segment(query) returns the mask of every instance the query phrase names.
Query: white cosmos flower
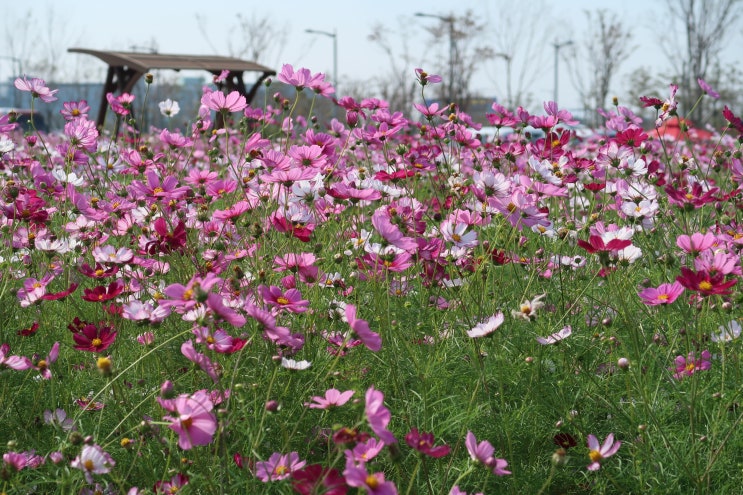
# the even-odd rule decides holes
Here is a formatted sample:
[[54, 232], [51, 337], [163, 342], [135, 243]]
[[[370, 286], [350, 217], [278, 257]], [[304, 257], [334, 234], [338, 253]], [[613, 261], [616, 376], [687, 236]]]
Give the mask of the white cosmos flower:
[[281, 362], [281, 366], [287, 369], [294, 370], [306, 370], [311, 366], [311, 362], [305, 360], [299, 361], [282, 357]]
[[472, 338], [483, 337], [489, 335], [497, 329], [504, 321], [504, 315], [501, 311], [486, 320], [477, 324], [475, 327], [467, 331], [467, 335]]
[[736, 320], [732, 320], [731, 322], [726, 325], [718, 327], [719, 333], [713, 333], [710, 338], [714, 342], [729, 342], [739, 337], [741, 333], [741, 325]]
[[180, 109], [178, 102], [170, 99], [166, 99], [158, 104], [160, 111], [162, 115], [168, 117], [172, 117], [179, 113]]
[[559, 331], [554, 333], [547, 337], [537, 337], [536, 339], [539, 343], [543, 345], [547, 345], [554, 344], [568, 337], [572, 334], [572, 329], [569, 324]]

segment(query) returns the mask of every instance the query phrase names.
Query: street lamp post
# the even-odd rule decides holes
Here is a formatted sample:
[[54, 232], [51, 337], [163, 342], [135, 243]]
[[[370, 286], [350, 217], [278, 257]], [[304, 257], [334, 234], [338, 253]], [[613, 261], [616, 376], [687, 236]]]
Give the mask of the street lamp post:
[[338, 84], [339, 78], [337, 64], [337, 33], [334, 29], [333, 33], [325, 31], [310, 29], [306, 29], [305, 32], [313, 34], [317, 34], [327, 36], [333, 38], [333, 80], [335, 91], [336, 96], [340, 97], [339, 93]]
[[418, 12], [413, 15], [420, 17], [426, 17], [438, 19], [449, 24], [449, 74], [448, 97], [450, 103], [454, 101], [454, 70], [455, 48], [454, 24], [455, 20], [453, 15], [445, 16]]
[[496, 57], [503, 58], [506, 62], [507, 91], [507, 108], [512, 104], [511, 77], [511, 66], [512, 58], [509, 54], [499, 52], [495, 54]]
[[554, 62], [554, 100], [557, 104], [558, 94], [558, 73], [559, 51], [564, 46], [572, 45], [574, 41], [570, 40], [565, 41], [561, 42], [554, 41], [552, 45], [553, 45], [555, 51]]

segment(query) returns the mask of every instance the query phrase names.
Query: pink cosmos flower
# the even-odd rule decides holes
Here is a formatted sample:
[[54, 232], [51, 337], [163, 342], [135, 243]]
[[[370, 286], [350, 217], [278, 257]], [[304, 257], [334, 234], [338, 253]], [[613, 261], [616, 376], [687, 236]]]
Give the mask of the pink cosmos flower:
[[220, 91], [211, 91], [203, 95], [201, 99], [201, 103], [210, 110], [219, 111], [226, 111], [232, 113], [244, 110], [247, 106], [246, 98], [237, 91], [233, 91], [226, 95]]
[[369, 473], [363, 465], [355, 465], [352, 461], [348, 461], [343, 474], [349, 486], [360, 488], [364, 488], [367, 493], [377, 495], [397, 495], [398, 492], [394, 483], [390, 481], [385, 481], [384, 473], [380, 472], [376, 473]]
[[181, 449], [188, 450], [194, 446], [210, 444], [217, 427], [217, 420], [212, 411], [214, 405], [205, 391], [201, 390], [192, 395], [182, 394], [174, 399], [170, 400], [157, 397], [158, 401], [163, 408], [175, 414], [174, 416], [165, 415], [164, 419], [171, 422], [169, 428], [176, 432], [179, 436], [178, 444]]
[[87, 483], [94, 483], [92, 474], [105, 474], [110, 472], [110, 468], [116, 464], [112, 457], [107, 453], [98, 445], [84, 445], [82, 449], [81, 454], [70, 463], [70, 467], [83, 470]]
[[306, 461], [301, 461], [297, 452], [292, 452], [288, 454], [273, 453], [267, 461], [260, 461], [256, 463], [256, 477], [264, 482], [275, 481], [281, 480], [289, 477], [293, 471], [299, 470], [305, 466]]
[[484, 321], [479, 323], [474, 327], [467, 331], [467, 335], [472, 338], [484, 337], [492, 334], [504, 321], [504, 315], [501, 311]]
[[430, 84], [438, 83], [442, 82], [442, 77], [438, 75], [434, 74], [427, 74], [424, 70], [420, 68], [416, 68], [415, 71], [418, 82], [423, 86]]
[[674, 378], [681, 379], [686, 376], [690, 376], [699, 371], [707, 370], [711, 368], [711, 353], [707, 350], [703, 350], [699, 359], [695, 358], [695, 354], [693, 351], [688, 354], [686, 358], [683, 356], [677, 356], [674, 362], [674, 368], [671, 370], [675, 369]]
[[12, 355], [8, 355], [9, 349], [9, 344], [5, 343], [0, 346], [0, 366], [4, 366], [19, 371], [28, 369], [33, 367], [33, 363], [27, 357], [23, 357]]
[[547, 345], [554, 344], [568, 337], [572, 334], [572, 329], [569, 324], [562, 329], [558, 332], [554, 333], [547, 337], [537, 337], [536, 340], [542, 345]]
[[59, 91], [57, 90], [50, 90], [46, 85], [45, 81], [39, 78], [32, 78], [30, 81], [25, 78], [17, 77], [14, 82], [15, 87], [19, 90], [29, 92], [30, 92], [33, 99], [38, 98], [47, 103], [58, 100], [54, 95]]
[[697, 79], [698, 84], [703, 91], [705, 93], [710, 96], [714, 99], [718, 99], [721, 95], [711, 87], [707, 82], [700, 78]]
[[69, 101], [63, 103], [63, 107], [60, 111], [60, 114], [64, 117], [65, 121], [70, 121], [74, 119], [87, 117], [87, 113], [91, 110], [86, 100], [83, 100], [77, 101]]
[[59, 342], [55, 342], [46, 358], [38, 360], [32, 367], [40, 372], [42, 379], [51, 379], [52, 375], [50, 370], [49, 365], [53, 363], [57, 360], [59, 353], [59, 349], [60, 345]]
[[638, 294], [645, 304], [649, 306], [653, 306], [673, 303], [681, 294], [684, 290], [684, 287], [677, 281], [670, 284], [662, 284], [656, 288], [646, 288]]
[[365, 400], [365, 414], [368, 422], [373, 432], [383, 441], [387, 444], [393, 444], [398, 441], [391, 432], [386, 428], [391, 419], [391, 413], [384, 405], [384, 396], [382, 392], [377, 390], [372, 386], [367, 390]]
[[688, 253], [697, 254], [715, 245], [717, 241], [717, 239], [715, 235], [709, 232], [703, 234], [696, 232], [690, 236], [686, 235], [678, 235], [676, 242], [677, 246]]
[[324, 397], [316, 396], [312, 397], [312, 403], [305, 404], [310, 408], [323, 409], [328, 409], [331, 407], [338, 407], [343, 405], [348, 402], [355, 392], [352, 390], [341, 392], [334, 388], [326, 390]]
[[168, 495], [174, 494], [179, 492], [181, 488], [189, 483], [189, 479], [187, 475], [181, 473], [177, 473], [168, 481], [159, 481], [155, 483], [154, 490], [155, 493], [160, 493]]
[[478, 443], [473, 433], [468, 431], [465, 441], [465, 445], [472, 459], [483, 464], [489, 468], [492, 468], [495, 475], [500, 476], [511, 474], [511, 472], [505, 469], [508, 464], [506, 460], [494, 457], [494, 448], [490, 442], [484, 440]]
[[181, 346], [181, 352], [186, 358], [195, 363], [216, 383], [219, 381], [218, 366], [212, 362], [210, 358], [204, 354], [197, 352], [194, 347], [193, 342], [191, 340], [184, 342]]
[[292, 313], [302, 313], [308, 310], [309, 305], [309, 301], [301, 299], [301, 294], [299, 290], [295, 289], [289, 289], [284, 293], [281, 288], [274, 286], [267, 287], [261, 284], [259, 291], [266, 304], [279, 310], [286, 310]]
[[362, 442], [357, 443], [352, 450], [347, 450], [344, 452], [346, 457], [347, 462], [352, 461], [356, 464], [365, 464], [373, 459], [382, 451], [385, 446], [385, 443], [372, 437]]
[[367, 321], [362, 319], [357, 319], [356, 314], [356, 307], [350, 304], [346, 304], [344, 311], [346, 319], [351, 328], [354, 332], [369, 350], [376, 352], [380, 350], [382, 342], [380, 336], [371, 330]]
[[310, 70], [306, 68], [300, 68], [296, 72], [291, 64], [284, 64], [277, 78], [281, 82], [293, 86], [299, 91], [308, 86], [312, 77]]
[[[449, 495], [468, 495], [467, 492], [461, 490], [458, 486], [455, 486], [450, 490]], [[472, 495], [483, 495], [482, 491], [477, 493]]]
[[592, 463], [587, 466], [588, 471], [595, 471], [600, 469], [602, 460], [613, 455], [617, 452], [621, 445], [620, 441], [614, 441], [614, 435], [610, 434], [607, 436], [602, 445], [600, 445], [598, 439], [593, 435], [588, 434], [587, 443], [589, 450], [589, 457]]

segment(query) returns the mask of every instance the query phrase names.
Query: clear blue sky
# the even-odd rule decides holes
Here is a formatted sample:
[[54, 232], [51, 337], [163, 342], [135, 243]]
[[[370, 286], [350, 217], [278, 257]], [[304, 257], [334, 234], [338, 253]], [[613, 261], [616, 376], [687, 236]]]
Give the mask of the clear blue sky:
[[[405, 32], [389, 40], [394, 44], [408, 43], [410, 53], [416, 60], [410, 70], [419, 65], [431, 71], [438, 53], [427, 48], [428, 33], [424, 29], [436, 20], [413, 17], [415, 12], [443, 15], [461, 15], [468, 9], [489, 26], [482, 42], [495, 44], [495, 34], [513, 20], [514, 15], [540, 2], [535, 1], [475, 0], [446, 1], [442, 0], [327, 0], [317, 1], [297, 0], [204, 2], [195, 0], [163, 1], [126, 0], [119, 2], [96, 0], [57, 0], [45, 2], [2, 2], [1, 10], [4, 47], [9, 36], [14, 36], [18, 42], [19, 22], [30, 10], [33, 30], [48, 41], [40, 43], [56, 46], [57, 58], [67, 71], [87, 72], [92, 78], [103, 77], [105, 65], [91, 57], [64, 53], [67, 47], [74, 46], [96, 49], [129, 50], [134, 46], [145, 47], [154, 43], [160, 53], [228, 54], [230, 46], [239, 43], [239, 37], [229, 29], [236, 27], [236, 14], [269, 18], [278, 28], [286, 31], [285, 44], [270, 51], [261, 63], [279, 69], [284, 62], [316, 71], [332, 73], [332, 38], [305, 33], [307, 28], [338, 33], [338, 64], [341, 81], [369, 79], [388, 70], [389, 65], [384, 51], [367, 39], [374, 23], [383, 23], [392, 30]], [[654, 66], [661, 70], [668, 67], [667, 58], [658, 46], [658, 29], [664, 24], [659, 21], [665, 2], [661, 0], [562, 0], [541, 2], [543, 14], [533, 14], [535, 32], [524, 34], [547, 40], [537, 67], [528, 78], [529, 89], [538, 101], [552, 99], [554, 58], [551, 41], [571, 39], [580, 44], [587, 29], [584, 10], [607, 9], [633, 29], [633, 43], [639, 47], [623, 65], [612, 89], [619, 94], [628, 73], [641, 66]], [[505, 61], [497, 59], [483, 66], [475, 75], [472, 86], [482, 95], [495, 96], [506, 91]], [[560, 106], [575, 107], [579, 104], [565, 64], [560, 61]], [[741, 63], [741, 55], [732, 47], [743, 46], [743, 36], [738, 30], [737, 39], [722, 57], [729, 62]], [[0, 77], [5, 81], [14, 68], [12, 61], [0, 58]], [[524, 60], [514, 60], [514, 73]]]

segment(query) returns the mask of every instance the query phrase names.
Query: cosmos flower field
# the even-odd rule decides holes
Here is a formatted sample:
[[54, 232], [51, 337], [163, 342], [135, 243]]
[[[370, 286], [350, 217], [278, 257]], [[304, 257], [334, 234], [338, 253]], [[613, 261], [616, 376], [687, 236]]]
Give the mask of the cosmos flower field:
[[[276, 79], [294, 89], [294, 100], [268, 88], [268, 99], [248, 105], [243, 96], [218, 90], [221, 77], [203, 91], [200, 110], [182, 127], [176, 101], [153, 102], [175, 123], [168, 128], [139, 130], [133, 95], [108, 95], [118, 131], [96, 128], [86, 101], [64, 102], [65, 130], [48, 134], [17, 129], [13, 115], [0, 115], [0, 423], [0, 493], [141, 494], [151, 493], [450, 494], [503, 493], [735, 493], [742, 483], [741, 252], [743, 245], [743, 121], [725, 105], [725, 124], [703, 139], [690, 130], [670, 140], [656, 130], [671, 119], [680, 119], [674, 84], [665, 95], [649, 95], [636, 102], [654, 117], [646, 124], [625, 105], [602, 111], [606, 125], [589, 136], [576, 136], [573, 115], [548, 101], [538, 113], [494, 104], [485, 118], [497, 133], [487, 138], [469, 114], [428, 101], [440, 76], [411, 70], [421, 89], [416, 121], [379, 99], [338, 98], [323, 75], [285, 65]], [[37, 77], [20, 77], [16, 90], [31, 93], [36, 109], [56, 99], [56, 90]], [[297, 111], [300, 96], [332, 100], [337, 116], [328, 123]], [[704, 99], [719, 97], [700, 79]]]

